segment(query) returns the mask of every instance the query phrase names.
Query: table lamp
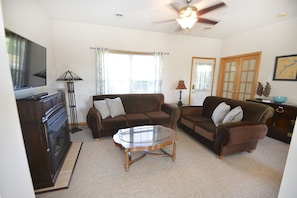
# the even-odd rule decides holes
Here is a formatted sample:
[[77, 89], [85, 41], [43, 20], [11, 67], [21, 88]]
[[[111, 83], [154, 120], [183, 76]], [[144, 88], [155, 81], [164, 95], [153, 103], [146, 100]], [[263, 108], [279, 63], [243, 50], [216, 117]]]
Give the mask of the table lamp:
[[181, 80], [178, 82], [178, 86], [175, 88], [180, 90], [180, 95], [179, 100], [177, 104], [179, 107], [183, 106], [183, 104], [181, 100], [182, 90], [183, 89], [187, 89], [185, 85], [183, 80]]

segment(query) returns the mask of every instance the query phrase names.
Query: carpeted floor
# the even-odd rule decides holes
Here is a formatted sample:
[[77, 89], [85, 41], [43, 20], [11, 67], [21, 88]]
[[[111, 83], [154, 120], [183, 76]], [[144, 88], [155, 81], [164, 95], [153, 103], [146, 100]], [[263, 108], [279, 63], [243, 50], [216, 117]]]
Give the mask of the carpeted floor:
[[[213, 152], [209, 150], [201, 144], [180, 130], [178, 134], [177, 153], [177, 157], [175, 162], [166, 157], [147, 156], [140, 161], [135, 163], [129, 168], [129, 172], [126, 172], [124, 166], [124, 152], [114, 145], [111, 137], [101, 138], [99, 142], [96, 142], [92, 139], [90, 130], [85, 127], [83, 131], [70, 135], [73, 142], [84, 142], [75, 168], [69, 188], [65, 189], [36, 195], [37, 198], [71, 198], [82, 197], [86, 198], [105, 197], [176, 197], [220, 198], [224, 197], [233, 198], [267, 198], [277, 197], [280, 185], [289, 145], [268, 137], [266, 137], [258, 144], [258, 148], [252, 154], [245, 152], [228, 156], [221, 160], [217, 159]], [[171, 146], [166, 149], [171, 152], [172, 148]]]

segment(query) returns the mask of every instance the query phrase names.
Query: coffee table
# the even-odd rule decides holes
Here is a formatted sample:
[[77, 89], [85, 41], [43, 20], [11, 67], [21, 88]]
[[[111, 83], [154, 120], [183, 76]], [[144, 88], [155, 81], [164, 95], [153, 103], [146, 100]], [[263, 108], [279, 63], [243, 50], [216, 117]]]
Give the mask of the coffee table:
[[[120, 147], [121, 149], [125, 150], [125, 169], [128, 173], [129, 166], [143, 158], [148, 154], [158, 156], [164, 156], [171, 157], [174, 162], [176, 158], [176, 152], [177, 134], [173, 129], [158, 125], [148, 125], [146, 126], [140, 126], [122, 129], [121, 129], [113, 136], [113, 140], [116, 146]], [[138, 151], [143, 151], [143, 154], [132, 160], [131, 152], [135, 152]], [[173, 150], [171, 154], [162, 149], [163, 148], [170, 145], [173, 145]]]

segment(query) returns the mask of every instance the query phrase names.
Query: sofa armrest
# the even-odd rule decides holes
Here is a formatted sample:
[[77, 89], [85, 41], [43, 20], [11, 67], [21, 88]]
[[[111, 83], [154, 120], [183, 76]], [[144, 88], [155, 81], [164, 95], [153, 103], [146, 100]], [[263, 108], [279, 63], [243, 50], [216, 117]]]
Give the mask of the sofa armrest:
[[180, 108], [180, 114], [183, 115], [195, 115], [193, 116], [198, 115], [196, 116], [202, 115], [203, 107], [204, 106], [183, 106], [181, 107]]
[[175, 130], [177, 127], [177, 121], [179, 120], [180, 116], [180, 111], [178, 107], [172, 104], [164, 103], [163, 103], [161, 107], [161, 110], [169, 115], [170, 115], [171, 123], [171, 128]]
[[233, 122], [229, 123], [221, 124], [217, 127], [216, 134], [215, 149], [216, 153], [219, 153], [222, 146], [229, 146], [242, 144], [250, 142], [257, 141], [264, 138], [268, 132], [268, 128], [266, 124], [264, 124], [256, 122], [245, 121], [241, 121], [239, 122]]
[[94, 107], [91, 107], [88, 112], [87, 115], [87, 123], [89, 128], [91, 129], [93, 137], [95, 138], [99, 138], [100, 137], [99, 130], [100, 132], [102, 128], [101, 124], [101, 120], [102, 120], [100, 112]]

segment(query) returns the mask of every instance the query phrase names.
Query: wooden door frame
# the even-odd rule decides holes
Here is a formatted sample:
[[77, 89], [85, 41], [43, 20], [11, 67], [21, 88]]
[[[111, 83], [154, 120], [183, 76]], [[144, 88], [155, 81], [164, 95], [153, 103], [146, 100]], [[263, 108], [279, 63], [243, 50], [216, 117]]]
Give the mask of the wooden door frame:
[[214, 83], [215, 72], [216, 66], [216, 58], [204, 57], [192, 57], [191, 67], [190, 78], [190, 84], [189, 93], [188, 104], [191, 104], [191, 99], [192, 83], [193, 67], [194, 59], [212, 60], [214, 61], [213, 67], [212, 80], [211, 91], [211, 95], [212, 95]]

